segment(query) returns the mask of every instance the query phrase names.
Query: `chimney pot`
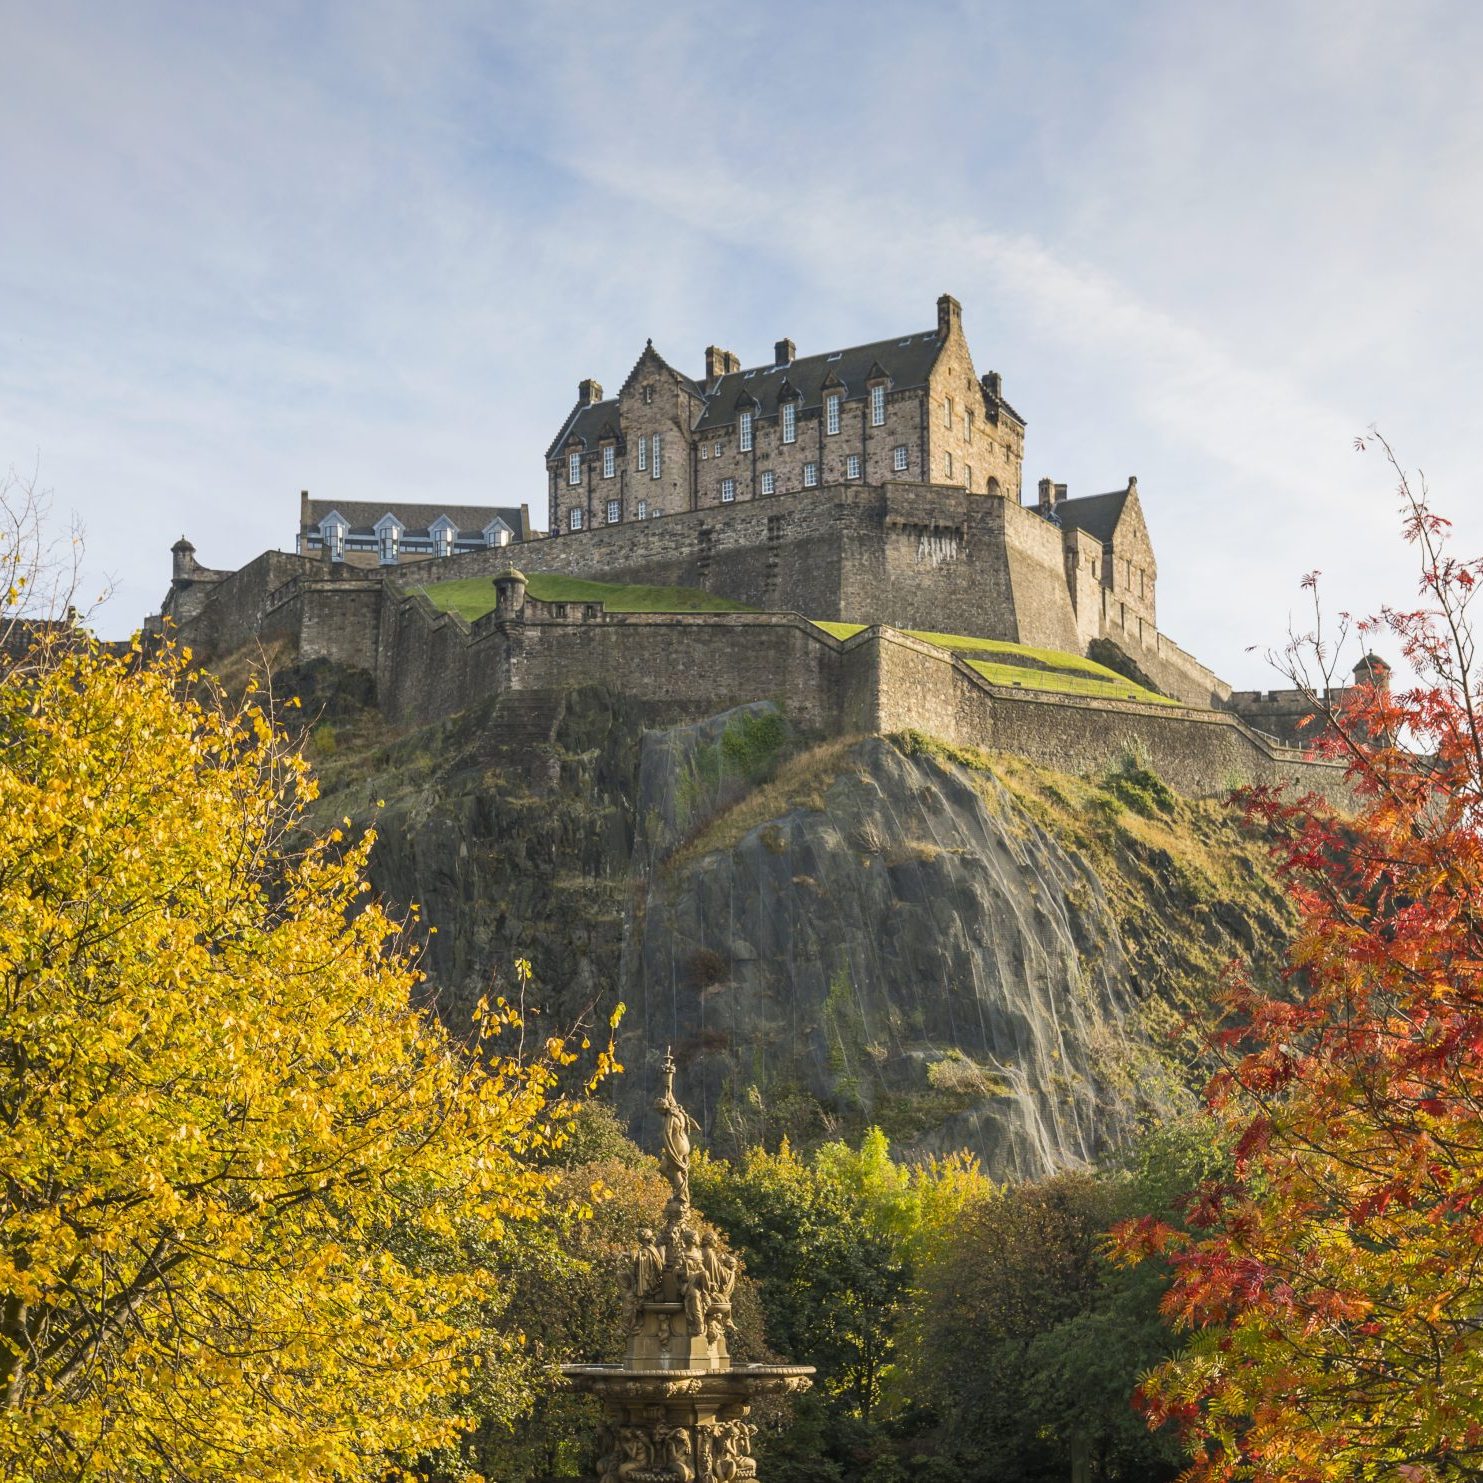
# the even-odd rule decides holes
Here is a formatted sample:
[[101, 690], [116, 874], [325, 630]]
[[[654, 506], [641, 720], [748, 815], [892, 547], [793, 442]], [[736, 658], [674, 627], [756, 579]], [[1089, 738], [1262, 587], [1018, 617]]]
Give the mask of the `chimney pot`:
[[780, 367], [790, 366], [795, 357], [796, 351], [795, 343], [790, 339], [785, 338], [778, 340], [775, 344], [775, 366]]

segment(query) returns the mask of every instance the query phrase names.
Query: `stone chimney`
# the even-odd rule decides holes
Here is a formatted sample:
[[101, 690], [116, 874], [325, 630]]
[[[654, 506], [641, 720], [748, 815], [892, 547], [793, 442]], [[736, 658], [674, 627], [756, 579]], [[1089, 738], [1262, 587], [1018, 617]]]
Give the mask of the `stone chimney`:
[[1137, 475], [1129, 475], [1127, 481], [1127, 492], [1133, 495], [1137, 493]]
[[796, 345], [791, 339], [779, 339], [775, 344], [775, 367], [785, 367], [791, 365], [796, 356]]
[[1002, 375], [995, 371], [990, 371], [981, 378], [981, 385], [987, 396], [997, 401], [1002, 400]]
[[938, 331], [939, 337], [945, 339], [954, 333], [961, 333], [961, 304], [949, 294], [942, 294], [937, 301]]
[[579, 384], [578, 395], [578, 404], [585, 406], [593, 405], [601, 401], [603, 397], [602, 386], [596, 381], [590, 378], [582, 380]]
[[705, 353], [705, 383], [708, 391], [725, 375], [734, 373], [740, 370], [740, 359], [733, 353], [713, 345], [707, 347]]
[[1067, 486], [1063, 483], [1057, 483], [1049, 478], [1041, 478], [1038, 483], [1038, 506], [1041, 511], [1046, 512], [1052, 511], [1066, 498]]

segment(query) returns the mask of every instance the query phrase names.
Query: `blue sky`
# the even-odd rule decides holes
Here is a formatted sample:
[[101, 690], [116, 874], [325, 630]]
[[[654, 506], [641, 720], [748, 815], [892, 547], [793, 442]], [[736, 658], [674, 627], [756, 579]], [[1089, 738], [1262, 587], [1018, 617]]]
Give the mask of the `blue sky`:
[[804, 353], [932, 325], [939, 292], [958, 296], [979, 370], [997, 369], [1027, 423], [1026, 490], [1046, 474], [1084, 495], [1137, 475], [1160, 561], [1160, 626], [1241, 686], [1274, 683], [1258, 649], [1282, 641], [1303, 571], [1320, 567], [1334, 608], [1410, 600], [1413, 568], [1398, 542], [1389, 472], [1349, 444], [1373, 422], [1427, 475], [1466, 552], [1483, 550], [1479, 471], [1483, 236], [1483, 8], [1472, 4], [1180, 3], [642, 4], [91, 4], [0, 0], [0, 469], [13, 464], [85, 521], [91, 584], [114, 579], [101, 631], [126, 633], [164, 594], [170, 542], [185, 531], [207, 565], [235, 566], [269, 545], [291, 547], [300, 487], [329, 498], [521, 502], [544, 516], [543, 450], [587, 375], [616, 388], [647, 338], [693, 374], [713, 341], [757, 362], [786, 334]]

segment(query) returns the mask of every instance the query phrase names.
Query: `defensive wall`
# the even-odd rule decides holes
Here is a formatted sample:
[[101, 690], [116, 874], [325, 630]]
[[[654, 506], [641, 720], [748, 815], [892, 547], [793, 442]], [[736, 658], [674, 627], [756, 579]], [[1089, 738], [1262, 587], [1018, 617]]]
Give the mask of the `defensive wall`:
[[803, 731], [822, 735], [920, 730], [954, 744], [1019, 754], [1073, 773], [1096, 774], [1133, 751], [1175, 788], [1190, 796], [1212, 796], [1243, 784], [1291, 784], [1341, 802], [1348, 796], [1341, 767], [1307, 761], [1301, 751], [1257, 734], [1233, 713], [1196, 707], [1087, 699], [991, 684], [961, 658], [881, 624], [840, 641], [793, 613], [633, 614], [608, 612], [600, 603], [549, 603], [530, 598], [517, 577], [501, 576], [495, 610], [473, 623], [434, 607], [421, 593], [375, 578], [333, 570], [312, 559], [273, 555], [217, 583], [210, 602], [179, 626], [180, 636], [207, 659], [260, 638], [290, 637], [304, 659], [329, 658], [373, 673], [380, 710], [395, 724], [416, 724], [446, 716], [497, 693], [552, 691], [591, 683], [640, 699], [658, 720], [698, 719], [749, 701], [773, 698]]
[[495, 574], [515, 559], [522, 568], [600, 580], [697, 588], [765, 610], [803, 613], [809, 617], [987, 637], [1083, 654], [1094, 637], [1111, 637], [1162, 690], [1194, 705], [1223, 705], [1230, 687], [1150, 624], [1120, 607], [1092, 573], [1097, 544], [1083, 535], [1075, 545], [1074, 568], [1063, 550], [1062, 529], [1018, 501], [935, 484], [837, 485], [604, 527], [446, 558], [437, 566], [440, 580]]

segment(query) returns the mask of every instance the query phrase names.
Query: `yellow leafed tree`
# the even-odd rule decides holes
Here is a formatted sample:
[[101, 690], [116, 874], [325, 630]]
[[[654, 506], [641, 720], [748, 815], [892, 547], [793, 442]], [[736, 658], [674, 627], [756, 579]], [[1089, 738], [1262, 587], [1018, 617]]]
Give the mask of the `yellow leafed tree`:
[[[500, 1237], [549, 1198], [531, 1158], [555, 1136], [553, 1076], [567, 1055], [557, 1042], [532, 1062], [469, 1053], [410, 1002], [419, 975], [397, 925], [370, 899], [364, 877], [369, 840], [297, 842], [313, 779], [252, 701], [236, 710], [188, 678], [184, 653], [147, 662], [84, 645], [0, 675], [0, 1477], [13, 1480], [385, 1479], [394, 1460], [446, 1445], [459, 1428], [458, 1402], [479, 1359], [499, 1371], [502, 1355], [486, 1333], [473, 1343], [463, 1321], [492, 1279], [458, 1254], [498, 1252]], [[485, 1042], [510, 1015], [497, 1005], [471, 1033]]]

